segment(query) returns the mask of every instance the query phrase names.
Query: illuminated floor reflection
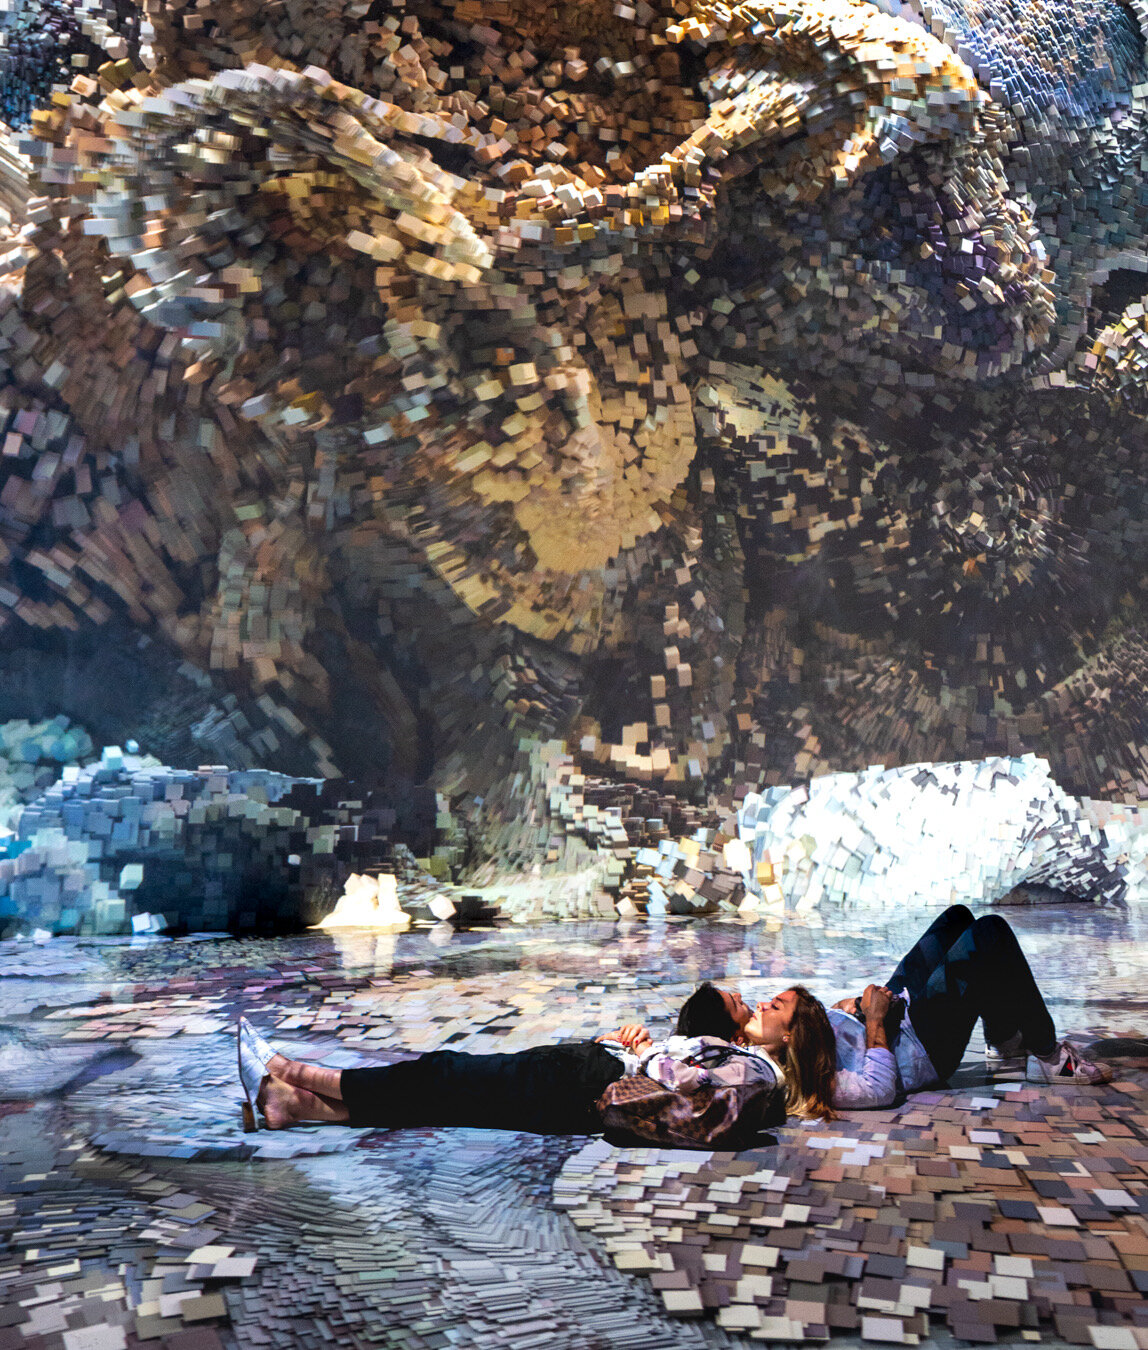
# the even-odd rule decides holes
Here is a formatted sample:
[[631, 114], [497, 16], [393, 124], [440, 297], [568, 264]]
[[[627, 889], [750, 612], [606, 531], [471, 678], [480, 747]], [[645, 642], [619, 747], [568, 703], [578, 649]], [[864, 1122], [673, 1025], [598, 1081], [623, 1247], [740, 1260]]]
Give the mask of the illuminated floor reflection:
[[[1061, 1095], [986, 1080], [978, 1037], [950, 1090], [816, 1131], [782, 1130], [777, 1145], [734, 1160], [614, 1150], [596, 1142], [465, 1130], [240, 1132], [232, 1027], [242, 1009], [289, 1051], [346, 1064], [445, 1046], [481, 1053], [596, 1033], [635, 1018], [662, 1030], [699, 979], [733, 982], [751, 999], [801, 980], [829, 1001], [885, 976], [932, 915], [904, 912], [786, 924], [577, 924], [475, 931], [333, 932], [270, 940], [68, 941], [0, 946], [0, 1169], [0, 1279], [16, 1297], [0, 1333], [5, 1350], [83, 1329], [93, 1348], [140, 1344], [199, 1350], [234, 1344], [673, 1346], [736, 1344], [757, 1340], [1040, 1340], [1115, 1350], [1147, 1344], [1148, 1149], [1138, 1056], [1117, 1060], [1121, 1089], [1065, 1089]], [[1008, 910], [1061, 1030], [1086, 1040], [1148, 1036], [1148, 915], [1071, 907]], [[1033, 1212], [1007, 1210], [1007, 1196], [1039, 1199]]]

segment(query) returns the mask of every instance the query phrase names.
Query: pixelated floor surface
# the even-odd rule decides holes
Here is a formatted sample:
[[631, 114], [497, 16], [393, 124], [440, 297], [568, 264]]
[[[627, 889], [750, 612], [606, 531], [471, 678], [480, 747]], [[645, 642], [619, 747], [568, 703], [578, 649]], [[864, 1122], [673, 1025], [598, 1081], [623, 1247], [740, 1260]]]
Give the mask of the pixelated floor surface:
[[1079, 906], [1010, 911], [1060, 1029], [1100, 1048], [1116, 1072], [1110, 1086], [1048, 1089], [986, 1075], [980, 1034], [948, 1089], [913, 1096], [899, 1108], [778, 1130], [775, 1143], [738, 1155], [613, 1148], [599, 1140], [464, 1130], [241, 1132], [232, 1025], [241, 1009], [288, 1051], [345, 1065], [446, 1046], [482, 1053], [599, 1032], [635, 1018], [664, 1031], [683, 996], [703, 977], [735, 984], [751, 999], [801, 980], [829, 1001], [885, 977], [931, 915], [911, 912], [792, 921], [777, 931], [735, 923], [554, 924], [454, 934], [310, 934], [288, 939], [70, 940], [0, 947], [0, 1350], [252, 1346], [692, 1347], [811, 1341], [834, 1345], [1001, 1342], [1148, 1350], [1148, 914]]

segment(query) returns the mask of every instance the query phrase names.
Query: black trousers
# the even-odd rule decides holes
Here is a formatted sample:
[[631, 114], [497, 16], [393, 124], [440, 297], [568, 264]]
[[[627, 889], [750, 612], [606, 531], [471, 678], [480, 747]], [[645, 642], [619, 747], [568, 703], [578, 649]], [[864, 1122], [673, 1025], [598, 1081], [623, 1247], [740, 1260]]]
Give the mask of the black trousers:
[[596, 1042], [579, 1041], [536, 1047], [513, 1053], [477, 1055], [440, 1049], [394, 1065], [343, 1070], [340, 1088], [353, 1125], [390, 1127], [431, 1126], [468, 1126], [552, 1134], [593, 1134], [602, 1128], [594, 1103], [608, 1085], [624, 1075], [622, 1062]]
[[895, 994], [907, 990], [910, 997], [909, 1018], [942, 1082], [947, 1079], [960, 1063], [978, 1017], [983, 1018], [986, 1042], [997, 1047], [1019, 1032], [1025, 1049], [1031, 1053], [1047, 1053], [1056, 1046], [1055, 1026], [1012, 928], [1002, 916], [996, 914], [975, 918], [965, 905], [954, 905], [940, 915], [898, 965], [887, 985]]

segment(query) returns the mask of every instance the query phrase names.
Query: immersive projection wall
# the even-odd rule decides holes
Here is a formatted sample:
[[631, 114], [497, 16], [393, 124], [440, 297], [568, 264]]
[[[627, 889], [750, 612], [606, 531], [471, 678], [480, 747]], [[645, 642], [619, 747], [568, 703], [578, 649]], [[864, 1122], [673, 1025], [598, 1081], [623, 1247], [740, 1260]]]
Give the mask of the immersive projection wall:
[[[808, 3], [346, 3], [21, 0], [3, 16], [4, 237], [0, 244], [0, 697], [12, 857], [0, 861], [5, 923], [115, 929], [211, 869], [214, 891], [183, 918], [194, 927], [314, 915], [355, 871], [394, 860], [435, 882], [510, 873], [568, 878], [589, 867], [607, 891], [568, 902], [608, 914], [877, 902], [875, 850], [906, 861], [924, 838], [912, 803], [856, 825], [910, 780], [1003, 845], [966, 889], [989, 900], [1028, 880], [1101, 901], [1138, 896], [1145, 747], [1145, 372], [1148, 367], [1144, 40], [1137, 6], [1094, 0], [1031, 6], [812, 0]], [[854, 824], [769, 842], [762, 812], [832, 776], [830, 798]]]

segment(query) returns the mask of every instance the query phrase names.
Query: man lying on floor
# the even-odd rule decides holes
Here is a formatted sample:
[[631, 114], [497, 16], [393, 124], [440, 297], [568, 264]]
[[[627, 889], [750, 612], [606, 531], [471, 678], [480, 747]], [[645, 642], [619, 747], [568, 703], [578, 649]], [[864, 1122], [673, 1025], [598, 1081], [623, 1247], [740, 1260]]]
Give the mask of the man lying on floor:
[[[785, 1073], [766, 1051], [690, 1032], [688, 1010], [679, 1021], [679, 1031], [652, 1054], [635, 1053], [630, 1044], [639, 1028], [629, 1027], [595, 1041], [572, 1041], [501, 1054], [472, 1054], [442, 1049], [391, 1065], [344, 1070], [287, 1058], [274, 1050], [244, 1018], [239, 1024], [239, 1065], [245, 1100], [245, 1127], [255, 1129], [257, 1112], [271, 1130], [312, 1122], [395, 1128], [419, 1126], [465, 1126], [557, 1134], [605, 1133], [619, 1142], [643, 1142], [675, 1147], [740, 1149], [754, 1145], [765, 1128], [784, 1123], [787, 1113]], [[726, 1008], [722, 994], [706, 985], [696, 1006]]]

